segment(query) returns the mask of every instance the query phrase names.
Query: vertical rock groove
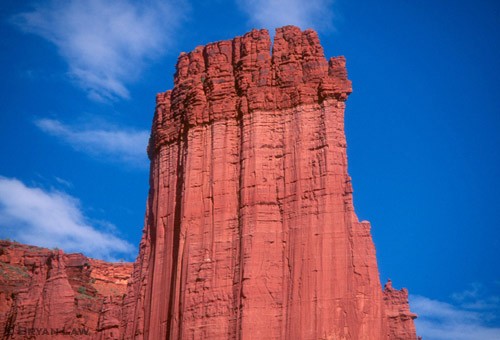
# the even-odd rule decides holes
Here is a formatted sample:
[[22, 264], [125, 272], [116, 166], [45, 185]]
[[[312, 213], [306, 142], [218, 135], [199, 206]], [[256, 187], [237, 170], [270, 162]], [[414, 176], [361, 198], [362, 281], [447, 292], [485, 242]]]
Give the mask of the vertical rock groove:
[[316, 32], [287, 26], [277, 29], [273, 45], [266, 30], [254, 30], [233, 40], [216, 42], [180, 55], [174, 80], [174, 89], [158, 95], [157, 104], [148, 151], [152, 164], [145, 232], [124, 308], [122, 325], [126, 339], [410, 339], [417, 339], [405, 292], [381, 287], [369, 222], [358, 222], [354, 211], [350, 178], [348, 174], [344, 118], [345, 102], [351, 91], [343, 56], [326, 60]]
[[144, 231], [136, 264], [109, 264], [82, 256], [0, 241], [0, 268], [5, 275], [0, 275], [0, 337], [7, 339], [26, 338], [17, 332], [22, 329], [63, 329], [87, 328], [91, 334], [68, 336], [77, 339], [308, 340], [417, 340], [414, 323], [415, 315], [409, 310], [407, 289], [395, 290], [389, 280], [382, 291], [369, 222], [358, 220], [354, 210], [351, 180], [348, 174], [344, 116], [345, 104], [351, 89], [343, 57], [325, 58], [316, 32], [289, 26], [277, 29], [273, 45], [267, 30], [255, 30], [231, 40], [211, 43], [179, 56], [172, 90], [158, 94], [148, 151], [151, 162]]

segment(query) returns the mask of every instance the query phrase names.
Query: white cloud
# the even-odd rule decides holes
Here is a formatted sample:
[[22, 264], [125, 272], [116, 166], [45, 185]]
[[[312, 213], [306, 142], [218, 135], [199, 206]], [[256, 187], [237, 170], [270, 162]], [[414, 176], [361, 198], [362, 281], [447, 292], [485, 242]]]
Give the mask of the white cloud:
[[452, 294], [452, 298], [457, 301], [461, 302], [468, 299], [476, 299], [480, 293], [482, 286], [480, 283], [475, 282], [470, 285], [471, 288], [469, 289], [464, 290], [464, 291]]
[[40, 188], [29, 187], [17, 179], [0, 177], [0, 219], [2, 236], [11, 238], [21, 242], [46, 247], [57, 247], [68, 252], [82, 252], [88, 256], [109, 260], [113, 260], [120, 257], [130, 259], [135, 255], [135, 248], [128, 242], [120, 238], [108, 228], [104, 230], [100, 230], [91, 224], [81, 211], [79, 200], [60, 191], [46, 191]]
[[419, 316], [416, 320], [417, 333], [426, 340], [482, 340], [486, 339], [493, 340], [500, 340], [500, 328], [488, 325], [485, 321], [491, 318], [486, 311], [472, 311], [462, 307], [458, 307], [448, 303], [430, 299], [425, 297], [412, 295], [410, 298], [410, 303], [412, 310]]
[[184, 1], [162, 0], [137, 1], [129, 0], [51, 0], [41, 2], [31, 11], [19, 14], [12, 18], [13, 23], [24, 31], [38, 35], [56, 45], [60, 54], [68, 64], [70, 76], [83, 88], [87, 91], [91, 98], [104, 101], [130, 97], [126, 84], [136, 79], [147, 61], [154, 59], [163, 53], [172, 41], [174, 33], [186, 16], [186, 6]]
[[495, 310], [500, 311], [500, 296], [488, 294], [486, 287], [483, 284], [476, 282], [469, 284], [470, 288], [466, 289], [461, 292], [455, 293], [451, 296], [454, 301], [461, 306], [468, 309], [475, 310]]
[[35, 121], [35, 125], [47, 134], [57, 137], [77, 150], [84, 152], [93, 156], [97, 156], [101, 159], [123, 162], [133, 165], [142, 167], [147, 166], [146, 149], [149, 137], [149, 132], [145, 130], [127, 130], [115, 128], [99, 129], [91, 129], [83, 127], [72, 127], [64, 124], [57, 120], [51, 119], [40, 119]]
[[294, 25], [304, 29], [313, 28], [321, 31], [333, 29], [333, 0], [309, 0], [305, 1], [301, 0], [238, 0], [239, 7], [249, 16], [251, 24], [257, 26], [254, 28], [266, 28], [272, 30], [275, 28], [290, 25]]

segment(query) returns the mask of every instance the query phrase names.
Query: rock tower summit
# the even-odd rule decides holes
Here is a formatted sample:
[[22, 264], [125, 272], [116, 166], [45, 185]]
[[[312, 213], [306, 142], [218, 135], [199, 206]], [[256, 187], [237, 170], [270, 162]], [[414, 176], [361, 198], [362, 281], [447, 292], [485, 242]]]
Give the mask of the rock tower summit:
[[255, 30], [232, 40], [216, 42], [179, 56], [173, 90], [158, 95], [148, 153], [151, 160], [150, 186], [143, 236], [136, 264], [110, 263], [72, 254], [0, 240], [0, 339], [53, 339], [55, 334], [69, 339], [210, 340], [417, 340], [407, 290], [395, 290], [389, 280], [382, 291], [369, 221], [360, 222], [354, 212], [351, 182], [348, 174], [344, 122], [345, 103], [351, 91], [343, 56], [326, 60], [316, 32], [289, 26], [277, 29], [273, 46], [267, 30]]
[[122, 336], [128, 339], [378, 339], [415, 339], [414, 316], [409, 310], [406, 290], [398, 291], [389, 285], [382, 291], [369, 222], [358, 222], [353, 206], [351, 180], [348, 174], [344, 122], [345, 102], [351, 91], [343, 56], [326, 60], [316, 32], [291, 26], [277, 29], [273, 45], [267, 30], [254, 30], [241, 37], [209, 44], [179, 56], [173, 90], [158, 95], [148, 152], [151, 160], [150, 187], [143, 239], [123, 309]]

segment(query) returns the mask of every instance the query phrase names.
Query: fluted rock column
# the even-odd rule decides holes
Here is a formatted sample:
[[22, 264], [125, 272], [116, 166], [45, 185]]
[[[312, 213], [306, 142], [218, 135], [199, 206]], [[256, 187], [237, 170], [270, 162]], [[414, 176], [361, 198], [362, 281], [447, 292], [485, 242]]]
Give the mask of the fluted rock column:
[[127, 338], [172, 339], [387, 339], [388, 327], [369, 222], [359, 222], [354, 212], [350, 178], [348, 174], [344, 122], [345, 102], [351, 91], [343, 56], [326, 60], [316, 32], [288, 26], [277, 29], [273, 46], [266, 30], [255, 30], [232, 40], [213, 43], [179, 57], [173, 90], [159, 95], [148, 152], [151, 160], [150, 190], [143, 241], [126, 304], [123, 325]]

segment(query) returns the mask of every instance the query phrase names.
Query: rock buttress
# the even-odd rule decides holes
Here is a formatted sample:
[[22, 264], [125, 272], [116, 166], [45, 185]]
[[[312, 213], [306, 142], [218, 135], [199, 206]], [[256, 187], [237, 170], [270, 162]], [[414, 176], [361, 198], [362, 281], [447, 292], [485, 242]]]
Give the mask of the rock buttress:
[[416, 332], [413, 320], [418, 316], [410, 311], [408, 300], [408, 291], [405, 289], [397, 290], [393, 288], [391, 280], [388, 280], [384, 287], [383, 296], [384, 294], [385, 314], [387, 318], [388, 330], [388, 339], [395, 340], [400, 340], [413, 339]]
[[[316, 32], [288, 26], [277, 29], [273, 47], [267, 30], [256, 30], [232, 40], [213, 43], [179, 55], [173, 90], [157, 95], [157, 104], [148, 151], [151, 161], [150, 186], [144, 234], [124, 310], [123, 331], [126, 339], [389, 339], [389, 323], [386, 313], [369, 223], [358, 221], [353, 209], [351, 181], [347, 171], [346, 141], [344, 131], [344, 104], [351, 91], [343, 56], [326, 60]], [[413, 331], [407, 339], [417, 339]]]

